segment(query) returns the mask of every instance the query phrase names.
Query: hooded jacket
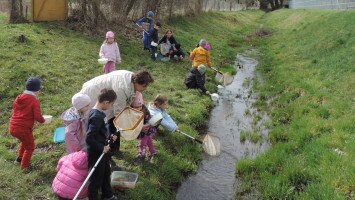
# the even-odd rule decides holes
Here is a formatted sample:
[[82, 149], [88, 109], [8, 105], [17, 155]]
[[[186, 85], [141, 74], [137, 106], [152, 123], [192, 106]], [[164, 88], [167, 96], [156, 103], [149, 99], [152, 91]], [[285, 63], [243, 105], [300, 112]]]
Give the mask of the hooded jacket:
[[41, 113], [40, 103], [37, 98], [33, 95], [28, 93], [27, 94], [25, 90], [25, 93], [18, 95], [14, 102], [13, 101], [13, 106], [12, 115], [10, 119], [10, 126], [12, 129], [16, 129], [32, 131], [34, 125], [34, 121], [38, 121], [40, 123], [44, 123], [45, 119], [43, 117]]
[[[54, 193], [63, 198], [73, 199], [76, 194], [81, 186], [85, 179], [88, 174], [88, 158], [87, 153], [83, 151], [72, 153], [61, 158], [58, 163], [57, 168], [57, 174], [53, 181], [52, 186]], [[87, 197], [87, 186], [83, 188], [83, 189], [78, 198], [83, 198]]]
[[96, 102], [101, 90], [105, 88], [109, 88], [114, 90], [117, 96], [117, 98], [113, 105], [112, 109], [110, 109], [105, 111], [106, 119], [110, 119], [118, 115], [118, 113], [122, 111], [125, 107], [130, 105], [134, 99], [135, 95], [134, 86], [131, 79], [132, 79], [133, 72], [125, 70], [117, 70], [110, 73], [98, 76], [84, 83], [80, 93], [86, 94], [91, 98], [90, 108], [93, 108]]
[[194, 61], [193, 62], [192, 65], [193, 67], [197, 67], [202, 64], [207, 66], [209, 67], [213, 66], [211, 65], [210, 56], [210, 52], [205, 49], [201, 47], [198, 47], [194, 49], [190, 55], [190, 60]]
[[67, 153], [68, 154], [82, 150], [86, 149], [86, 127], [85, 116], [83, 119], [80, 115], [77, 110], [73, 107], [69, 109], [62, 113], [61, 118], [66, 126], [65, 131], [65, 141]]

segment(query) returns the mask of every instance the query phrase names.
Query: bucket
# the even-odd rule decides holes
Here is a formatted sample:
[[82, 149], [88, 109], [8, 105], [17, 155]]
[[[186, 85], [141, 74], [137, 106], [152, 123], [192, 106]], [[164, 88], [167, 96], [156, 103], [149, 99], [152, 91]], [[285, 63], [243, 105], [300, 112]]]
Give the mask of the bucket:
[[160, 113], [155, 114], [154, 117], [153, 115], [149, 121], [148, 120], [149, 125], [154, 126], [155, 126], [159, 125], [163, 118], [162, 114]]
[[49, 124], [52, 120], [53, 116], [51, 115], [43, 115], [43, 117], [45, 120], [44, 124]]
[[214, 101], [218, 101], [219, 99], [219, 95], [216, 93], [214, 93], [210, 95], [212, 100]]
[[100, 58], [99, 60], [98, 58], [98, 63], [104, 65], [108, 62], [108, 59], [106, 58]]
[[137, 173], [122, 171], [113, 171], [111, 175], [111, 185], [113, 188], [120, 189], [133, 189], [138, 179], [138, 175]]

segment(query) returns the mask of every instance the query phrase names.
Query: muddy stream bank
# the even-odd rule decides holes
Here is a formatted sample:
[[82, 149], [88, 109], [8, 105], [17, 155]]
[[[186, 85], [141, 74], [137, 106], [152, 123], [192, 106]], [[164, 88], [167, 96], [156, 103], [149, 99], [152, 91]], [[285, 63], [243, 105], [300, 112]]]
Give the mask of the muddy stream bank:
[[[252, 90], [253, 78], [256, 76], [254, 71], [259, 61], [238, 53], [235, 68], [238, 61], [242, 64], [242, 68], [238, 68], [232, 84], [223, 88], [218, 91], [220, 98], [213, 109], [210, 118], [208, 132], [220, 138], [221, 148], [221, 154], [217, 157], [213, 157], [205, 155], [200, 165], [196, 174], [190, 176], [181, 186], [178, 191], [176, 198], [178, 200], [224, 200], [235, 199], [236, 184], [236, 179], [235, 170], [237, 161], [244, 158], [254, 158], [259, 154], [267, 150], [270, 145], [266, 140], [268, 132], [263, 123], [268, 120], [267, 116], [259, 112], [252, 106], [256, 99], [256, 95]], [[258, 142], [254, 143], [247, 139], [244, 143], [240, 141], [240, 136], [241, 132], [258, 133], [261, 137]], [[257, 116], [261, 119], [255, 122], [255, 116]]]

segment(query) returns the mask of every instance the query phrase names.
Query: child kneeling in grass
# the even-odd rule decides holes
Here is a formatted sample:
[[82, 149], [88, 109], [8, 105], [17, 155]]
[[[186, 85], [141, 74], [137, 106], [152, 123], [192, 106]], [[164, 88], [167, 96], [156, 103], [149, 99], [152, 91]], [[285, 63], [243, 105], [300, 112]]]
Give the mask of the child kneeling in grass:
[[106, 116], [104, 111], [111, 109], [117, 97], [116, 93], [111, 89], [103, 89], [100, 93], [97, 100], [96, 104], [90, 112], [88, 120], [87, 136], [86, 140], [88, 153], [88, 162], [89, 170], [92, 169], [103, 152], [104, 155], [90, 178], [90, 183], [88, 188], [89, 192], [89, 199], [94, 200], [98, 199], [98, 192], [101, 187], [102, 200], [118, 200], [117, 196], [114, 196], [112, 191], [110, 177], [111, 173], [110, 162], [110, 155], [107, 154], [111, 148], [107, 142], [111, 138], [114, 142], [118, 137], [114, 135], [109, 135], [109, 133], [104, 120]]

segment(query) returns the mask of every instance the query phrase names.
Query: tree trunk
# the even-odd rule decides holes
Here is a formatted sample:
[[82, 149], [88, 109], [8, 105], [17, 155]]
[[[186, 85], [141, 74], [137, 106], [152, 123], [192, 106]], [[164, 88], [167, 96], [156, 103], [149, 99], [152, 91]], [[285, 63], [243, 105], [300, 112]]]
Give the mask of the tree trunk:
[[169, 14], [168, 21], [170, 22], [172, 18], [173, 13], [173, 9], [174, 3], [175, 0], [171, 0], [171, 2], [169, 6]]
[[24, 17], [22, 11], [24, 10], [20, 7], [22, 7], [22, 0], [10, 0], [11, 7], [10, 16], [9, 22], [12, 23], [20, 23], [26, 21]]
[[127, 18], [128, 15], [132, 9], [134, 5], [137, 1], [138, 0], [130, 0], [128, 4], [127, 5], [125, 12], [125, 17]]

